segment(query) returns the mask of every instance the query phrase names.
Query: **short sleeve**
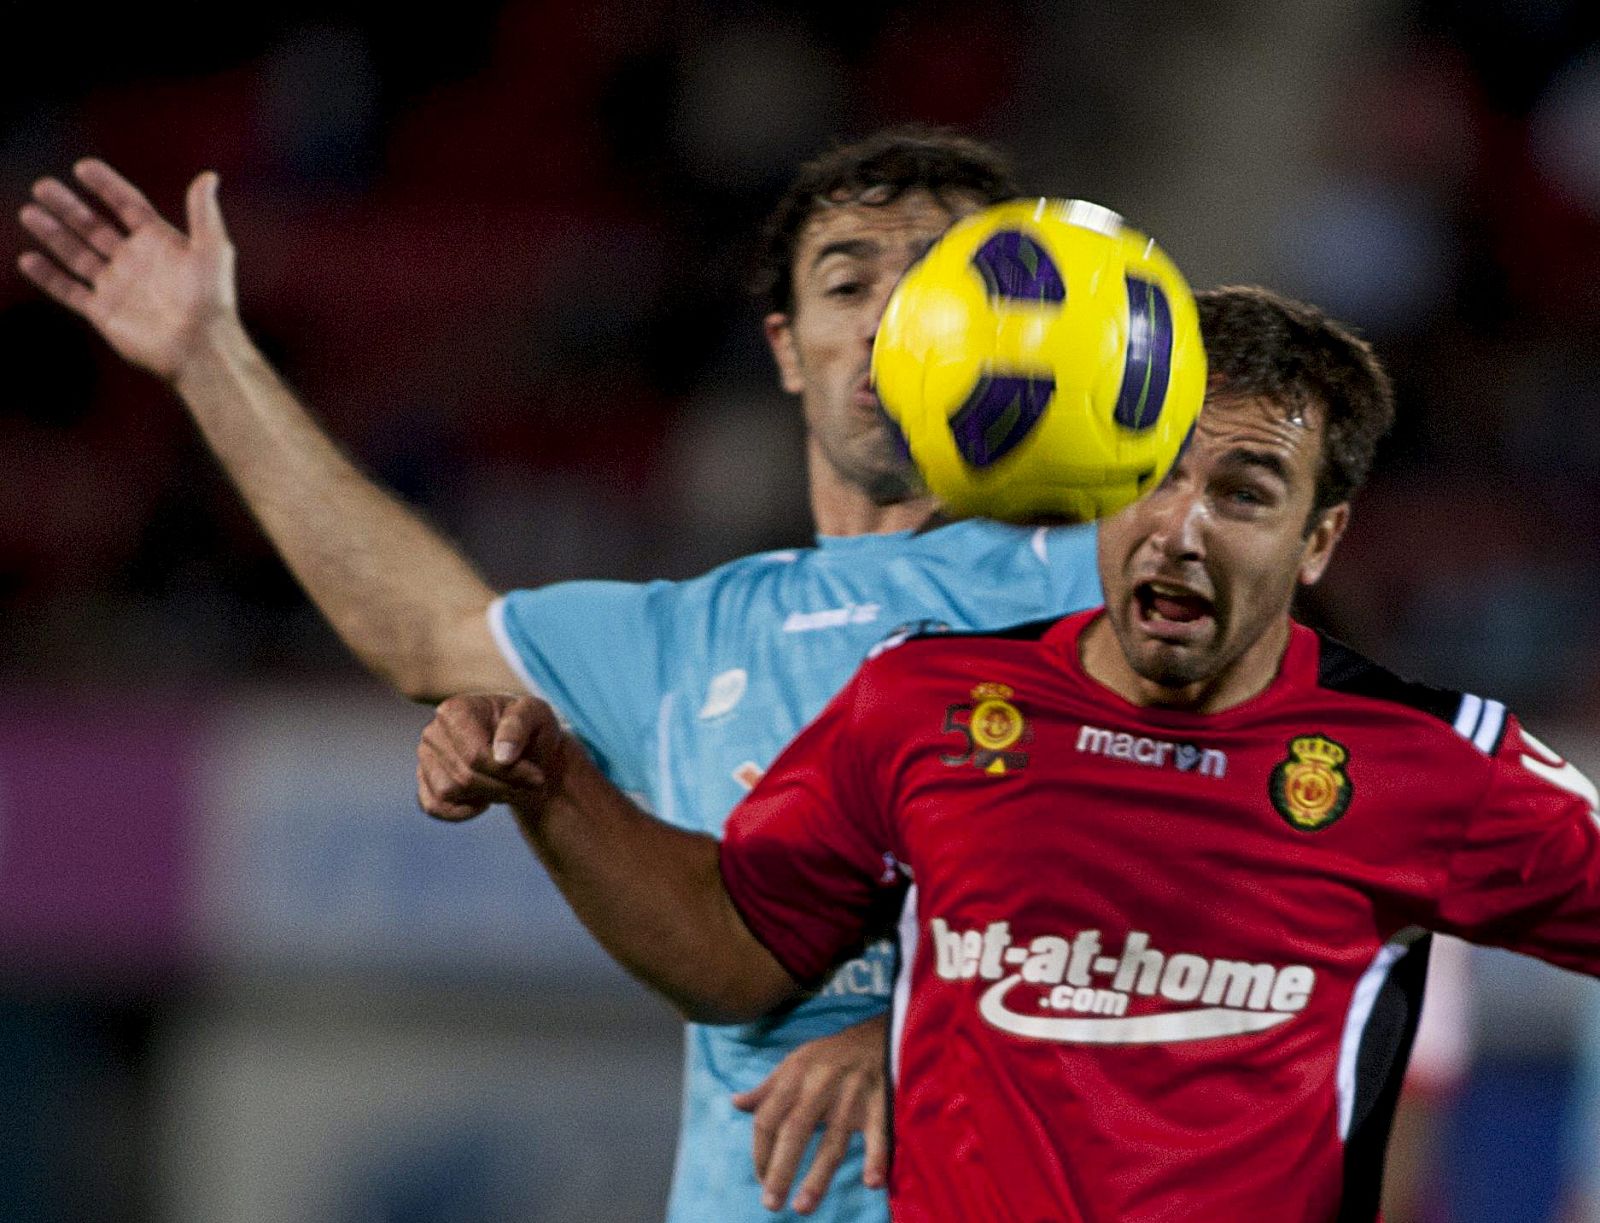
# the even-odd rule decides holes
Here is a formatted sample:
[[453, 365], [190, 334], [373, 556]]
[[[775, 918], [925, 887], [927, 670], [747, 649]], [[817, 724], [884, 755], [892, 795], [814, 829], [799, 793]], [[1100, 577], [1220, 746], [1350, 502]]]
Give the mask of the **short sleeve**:
[[1092, 524], [1039, 528], [1034, 545], [1036, 553], [1040, 553], [1051, 575], [1052, 607], [1061, 615], [1099, 606], [1104, 600], [1098, 574], [1097, 549], [1097, 528]]
[[897, 910], [905, 888], [888, 833], [881, 771], [865, 765], [873, 747], [854, 718], [859, 675], [787, 747], [751, 793], [733, 811], [724, 830], [720, 862], [724, 884], [750, 930], [799, 983], [815, 986], [837, 964], [878, 934]]
[[674, 583], [637, 584], [607, 581], [581, 581], [511, 592], [490, 606], [490, 628], [504, 656], [531, 692], [550, 703], [589, 749], [610, 778], [623, 789], [639, 791], [647, 788], [652, 758], [655, 722], [665, 687], [663, 660], [672, 657]]
[[1492, 760], [1487, 790], [1464, 826], [1460, 843], [1453, 855], [1439, 913], [1441, 928], [1472, 941], [1506, 947], [1578, 971], [1600, 976], [1600, 827], [1595, 786], [1578, 770], [1512, 720]]

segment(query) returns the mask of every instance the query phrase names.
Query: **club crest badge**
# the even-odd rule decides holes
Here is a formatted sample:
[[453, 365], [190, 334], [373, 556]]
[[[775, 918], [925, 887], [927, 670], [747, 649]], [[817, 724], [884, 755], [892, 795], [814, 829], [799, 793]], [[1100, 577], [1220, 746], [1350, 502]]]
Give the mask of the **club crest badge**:
[[1026, 766], [1028, 754], [1015, 749], [1032, 738], [1025, 716], [1012, 701], [1013, 690], [1004, 684], [980, 683], [971, 690], [971, 703], [956, 703], [947, 707], [943, 731], [963, 735], [966, 749], [956, 753], [941, 754], [940, 759], [946, 766], [956, 767], [970, 764], [991, 776], [999, 776]]
[[1269, 779], [1269, 795], [1276, 810], [1293, 827], [1306, 831], [1316, 831], [1331, 825], [1345, 813], [1353, 793], [1353, 786], [1344, 769], [1349, 753], [1344, 746], [1324, 736], [1315, 734], [1295, 737], [1289, 744], [1289, 756], [1275, 767]]

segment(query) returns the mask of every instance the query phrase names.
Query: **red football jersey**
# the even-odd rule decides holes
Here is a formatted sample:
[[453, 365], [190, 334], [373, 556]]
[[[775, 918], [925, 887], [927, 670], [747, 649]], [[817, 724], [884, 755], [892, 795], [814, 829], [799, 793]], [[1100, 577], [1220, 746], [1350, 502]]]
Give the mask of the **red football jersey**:
[[1318, 1221], [1374, 1218], [1387, 1128], [1416, 1020], [1430, 929], [1516, 949], [1583, 972], [1600, 972], [1600, 836], [1594, 787], [1493, 702], [1407, 683], [1298, 625], [1274, 683], [1250, 701], [1215, 715], [1134, 707], [1084, 674], [1076, 648], [1088, 613], [1005, 633], [919, 636], [870, 660], [730, 818], [722, 846], [723, 879], [752, 931], [799, 981], [816, 982], [898, 911], [901, 959], [892, 1026], [895, 1152], [890, 1195], [897, 1220]]

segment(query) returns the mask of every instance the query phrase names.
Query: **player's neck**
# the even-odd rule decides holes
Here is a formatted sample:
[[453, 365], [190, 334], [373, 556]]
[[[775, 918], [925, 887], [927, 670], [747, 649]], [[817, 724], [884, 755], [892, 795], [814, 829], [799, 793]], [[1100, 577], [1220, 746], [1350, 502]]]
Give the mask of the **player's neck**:
[[864, 489], [845, 480], [830, 464], [813, 455], [808, 465], [809, 496], [817, 533], [826, 536], [854, 536], [890, 533], [921, 528], [934, 516], [938, 505], [931, 497], [923, 496], [885, 505], [876, 504]]
[[1286, 614], [1269, 626], [1267, 630], [1238, 657], [1215, 676], [1186, 685], [1168, 686], [1147, 678], [1134, 669], [1121, 649], [1109, 619], [1102, 613], [1084, 631], [1079, 640], [1079, 654], [1084, 670], [1091, 678], [1135, 706], [1213, 715], [1246, 702], [1266, 689], [1277, 676], [1290, 638], [1291, 622]]

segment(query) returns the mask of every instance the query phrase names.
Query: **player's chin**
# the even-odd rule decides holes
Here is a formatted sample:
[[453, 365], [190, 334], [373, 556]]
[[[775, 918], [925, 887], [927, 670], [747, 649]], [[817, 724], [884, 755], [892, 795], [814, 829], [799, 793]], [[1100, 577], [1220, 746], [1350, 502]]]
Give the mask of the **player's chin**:
[[1135, 615], [1129, 617], [1128, 633], [1130, 662], [1145, 679], [1169, 687], [1182, 687], [1207, 677], [1220, 635], [1220, 628], [1213, 615], [1179, 623]]
[[897, 453], [888, 439], [884, 438], [870, 448], [859, 463], [857, 482], [875, 505], [886, 506], [916, 499], [927, 495], [927, 488], [915, 466], [906, 458]]
[[1135, 671], [1145, 680], [1160, 687], [1174, 690], [1183, 689], [1209, 678], [1212, 668], [1210, 663], [1211, 651], [1160, 641], [1145, 641], [1129, 656], [1129, 661]]

